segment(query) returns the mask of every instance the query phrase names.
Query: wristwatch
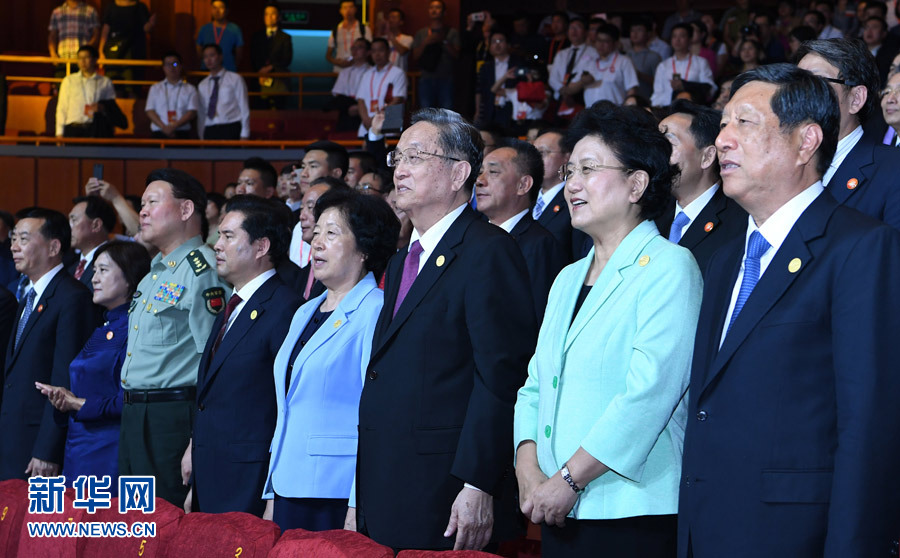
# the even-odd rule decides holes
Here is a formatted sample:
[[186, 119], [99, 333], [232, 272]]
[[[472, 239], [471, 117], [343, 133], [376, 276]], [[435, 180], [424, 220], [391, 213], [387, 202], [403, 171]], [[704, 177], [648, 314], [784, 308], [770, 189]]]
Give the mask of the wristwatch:
[[572, 477], [569, 471], [566, 463], [565, 462], [560, 470], [560, 474], [562, 477], [569, 485], [576, 494], [580, 494], [584, 492], [584, 488], [580, 488], [576, 483]]

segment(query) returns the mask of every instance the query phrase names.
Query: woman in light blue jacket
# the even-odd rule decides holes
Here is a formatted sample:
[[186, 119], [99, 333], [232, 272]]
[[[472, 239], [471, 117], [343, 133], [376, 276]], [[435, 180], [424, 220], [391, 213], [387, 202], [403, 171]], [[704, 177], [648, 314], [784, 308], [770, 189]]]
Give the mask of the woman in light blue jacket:
[[278, 416], [270, 450], [271, 456], [263, 497], [270, 500], [265, 514], [284, 530], [295, 528], [314, 530], [340, 529], [343, 525], [355, 471], [357, 444], [358, 406], [375, 328], [383, 303], [383, 294], [376, 284], [396, 246], [400, 225], [388, 204], [379, 197], [332, 190], [320, 196], [315, 209], [316, 223], [311, 244], [313, 273], [328, 291], [298, 308], [274, 365]]
[[675, 554], [677, 501], [691, 356], [702, 291], [701, 274], [690, 252], [661, 238], [653, 220], [666, 210], [677, 168], [670, 164], [672, 148], [649, 115], [638, 108], [600, 104], [583, 112], [570, 128], [566, 141], [572, 156], [561, 173], [574, 227], [588, 234], [595, 245], [587, 257], [566, 267], [554, 282], [525, 385], [520, 389], [515, 410], [516, 467], [522, 511], [542, 528], [542, 556], [664, 557]]

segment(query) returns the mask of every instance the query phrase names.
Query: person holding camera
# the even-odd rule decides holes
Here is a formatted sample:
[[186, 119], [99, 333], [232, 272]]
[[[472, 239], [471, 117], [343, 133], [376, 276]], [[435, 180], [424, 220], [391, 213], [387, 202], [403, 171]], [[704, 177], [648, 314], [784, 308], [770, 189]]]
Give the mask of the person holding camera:
[[666, 106], [670, 105], [674, 95], [682, 91], [689, 91], [694, 97], [704, 99], [710, 97], [717, 89], [708, 62], [702, 57], [690, 54], [689, 48], [693, 33], [693, 29], [690, 24], [678, 24], [673, 28], [671, 41], [674, 54], [660, 63], [656, 70], [654, 81], [654, 89], [651, 101], [653, 106]]

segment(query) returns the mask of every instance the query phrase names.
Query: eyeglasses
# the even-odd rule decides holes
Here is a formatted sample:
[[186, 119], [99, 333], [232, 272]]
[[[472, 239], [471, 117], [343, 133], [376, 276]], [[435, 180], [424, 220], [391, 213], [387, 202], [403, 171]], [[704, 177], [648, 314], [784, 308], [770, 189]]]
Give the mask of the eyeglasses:
[[381, 194], [384, 192], [379, 189], [374, 187], [371, 183], [365, 182], [367, 183], [360, 183], [356, 185], [356, 190], [363, 191], [369, 190]]
[[628, 173], [632, 172], [632, 169], [620, 166], [612, 166], [597, 164], [575, 166], [571, 163], [566, 165], [561, 166], [558, 171], [558, 175], [561, 180], [567, 181], [573, 178], [576, 173], [580, 173], [582, 177], [586, 179], [592, 174], [605, 169], [610, 170], [622, 171]]
[[841, 78], [834, 78], [819, 76], [824, 80], [828, 82], [837, 84], [841, 85], [845, 85], [853, 88], [854, 84], [848, 82], [848, 80]]
[[420, 151], [416, 148], [409, 148], [404, 151], [396, 150], [390, 151], [387, 155], [387, 166], [392, 168], [404, 163], [411, 166], [415, 166], [421, 163], [430, 157], [437, 157], [458, 162], [463, 160], [456, 158], [440, 154]]
[[888, 97], [892, 95], [896, 95], [900, 94], [900, 87], [887, 87], [880, 91], [880, 98], [884, 98]]

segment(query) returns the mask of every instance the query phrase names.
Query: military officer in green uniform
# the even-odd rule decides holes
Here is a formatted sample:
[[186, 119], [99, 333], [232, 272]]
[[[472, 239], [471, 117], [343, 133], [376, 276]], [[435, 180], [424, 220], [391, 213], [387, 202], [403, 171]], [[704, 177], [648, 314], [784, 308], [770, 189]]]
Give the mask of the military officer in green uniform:
[[209, 227], [205, 215], [206, 195], [201, 184], [189, 174], [176, 169], [163, 168], [154, 171], [147, 177], [140, 215], [141, 233], [144, 239], [161, 251], [152, 261], [150, 271], [139, 284], [130, 309], [127, 351], [121, 374], [125, 400], [123, 408], [119, 450], [119, 475], [152, 475], [156, 477], [156, 495], [180, 507], [188, 493], [181, 476], [180, 461], [190, 439], [199, 361], [217, 314], [225, 308], [225, 287], [216, 273], [214, 252], [203, 242]]

